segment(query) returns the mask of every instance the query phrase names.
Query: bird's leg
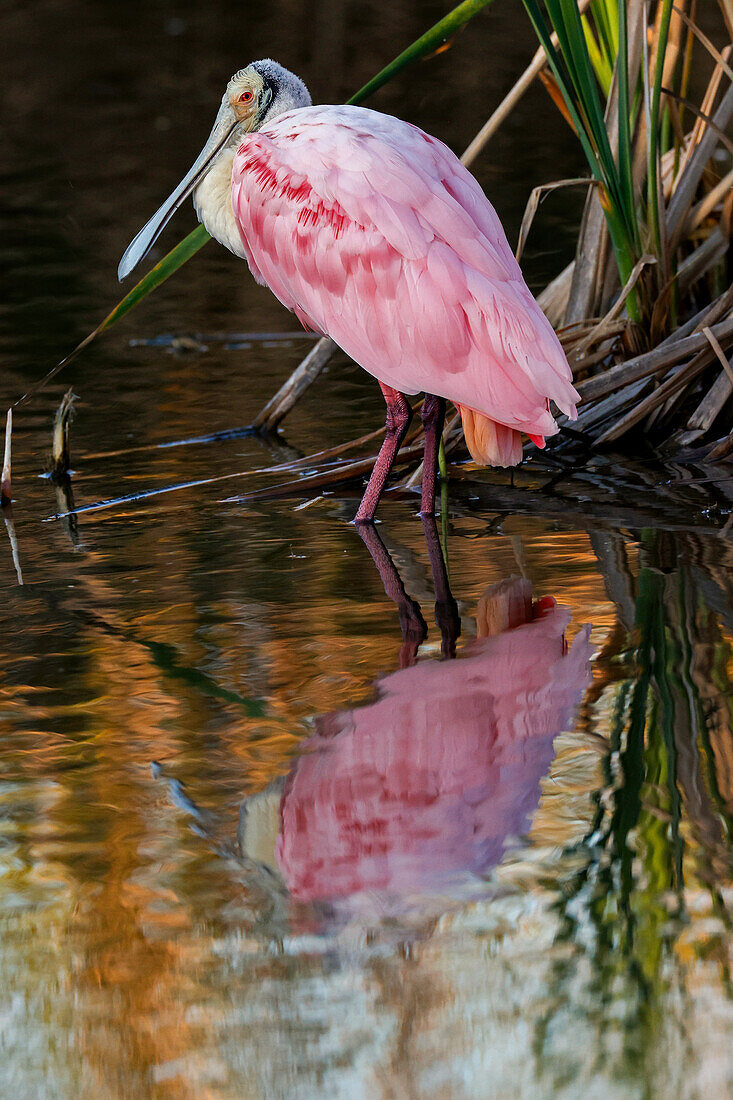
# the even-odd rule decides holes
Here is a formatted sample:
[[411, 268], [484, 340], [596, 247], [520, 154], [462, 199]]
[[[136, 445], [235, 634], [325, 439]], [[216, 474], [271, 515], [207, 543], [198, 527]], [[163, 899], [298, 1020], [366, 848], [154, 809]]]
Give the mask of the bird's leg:
[[355, 524], [372, 523], [383, 489], [412, 418], [412, 410], [405, 396], [398, 391], [380, 382], [379, 384], [387, 404], [386, 432], [385, 438], [376, 461], [368, 484], [355, 518]]
[[425, 435], [421, 503], [421, 516], [434, 515], [435, 509], [435, 492], [438, 463], [439, 447], [445, 419], [446, 405], [445, 398], [426, 393], [421, 412]]

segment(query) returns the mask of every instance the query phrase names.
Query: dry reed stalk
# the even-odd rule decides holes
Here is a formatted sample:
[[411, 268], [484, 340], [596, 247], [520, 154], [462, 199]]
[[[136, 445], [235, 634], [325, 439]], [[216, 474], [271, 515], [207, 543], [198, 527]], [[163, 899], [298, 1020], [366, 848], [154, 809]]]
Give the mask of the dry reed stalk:
[[708, 193], [697, 206], [691, 209], [683, 231], [687, 235], [693, 232], [708, 216], [712, 214], [716, 206], [723, 201], [733, 188], [733, 170], [730, 170]]
[[719, 0], [719, 5], [723, 14], [724, 20], [729, 34], [732, 40], [733, 38], [733, 0]]
[[733, 431], [728, 436], [718, 441], [709, 451], [706, 457], [709, 462], [721, 461], [730, 457], [733, 452]]
[[583, 378], [592, 367], [607, 360], [617, 346], [619, 338], [624, 334], [628, 326], [625, 322], [618, 325], [617, 330], [613, 334], [607, 333], [608, 338], [599, 344], [593, 352], [585, 352], [579, 358], [572, 354], [568, 354], [568, 359], [571, 365], [575, 379]]
[[[703, 333], [695, 333], [689, 336], [667, 342], [650, 351], [610, 368], [605, 372], [579, 384], [578, 389], [584, 402], [588, 402], [607, 395], [628, 384], [661, 372], [698, 353], [709, 344]], [[733, 317], [730, 317], [714, 326], [713, 332], [724, 347], [733, 339]]]
[[[550, 183], [537, 186], [531, 192], [525, 208], [518, 237], [518, 241], [515, 252], [515, 258], [520, 261], [531, 225], [544, 195], [569, 186], [581, 186], [594, 188], [598, 186], [600, 182], [585, 176], [554, 181]], [[566, 320], [566, 324], [570, 324], [579, 319]]]
[[701, 244], [679, 265], [676, 278], [680, 293], [686, 291], [699, 279], [716, 266], [726, 253], [729, 245], [729, 240], [720, 226], [716, 226]]
[[733, 393], [733, 385], [727, 371], [722, 371], [687, 422], [687, 431], [682, 433], [679, 440], [680, 445], [686, 446], [707, 432]]
[[12, 516], [12, 507], [9, 505], [3, 509], [3, 517], [11, 548], [12, 559], [16, 574], [19, 586], [24, 584], [20, 561], [18, 541]]
[[252, 426], [264, 431], [274, 431], [288, 413], [323, 370], [337, 349], [337, 345], [329, 337], [322, 337], [289, 377], [285, 383], [262, 409], [253, 422]]
[[[667, 211], [666, 227], [671, 249], [676, 245], [702, 175], [719, 141], [719, 132], [724, 132], [733, 113], [733, 84], [727, 90], [712, 118], [713, 126], [703, 121], [699, 138], [692, 141], [690, 148], [691, 154], [677, 176]], [[733, 45], [724, 50], [726, 61], [731, 55]], [[715, 70], [722, 74], [722, 69]]]
[[622, 436], [675, 393], [699, 375], [713, 361], [714, 353], [706, 340], [705, 347], [688, 363], [681, 367], [647, 397], [636, 404], [634, 408], [598, 437], [595, 441], [595, 446], [600, 446], [616, 440]]
[[637, 283], [644, 268], [657, 263], [656, 257], [646, 253], [636, 263], [616, 302], [608, 312], [584, 338], [575, 350], [575, 357], [579, 360], [586, 351], [596, 343], [608, 335], [609, 331], [620, 316], [629, 295]]
[[630, 384], [604, 398], [594, 401], [588, 405], [582, 406], [577, 419], [573, 426], [577, 431], [588, 432], [592, 429], [597, 429], [601, 424], [622, 413], [636, 402], [652, 383], [649, 377]]
[[728, 376], [732, 384], [733, 382], [733, 371], [719, 343], [711, 329], [707, 326], [702, 329], [703, 334], [705, 335], [717, 357], [722, 365], [724, 373]]

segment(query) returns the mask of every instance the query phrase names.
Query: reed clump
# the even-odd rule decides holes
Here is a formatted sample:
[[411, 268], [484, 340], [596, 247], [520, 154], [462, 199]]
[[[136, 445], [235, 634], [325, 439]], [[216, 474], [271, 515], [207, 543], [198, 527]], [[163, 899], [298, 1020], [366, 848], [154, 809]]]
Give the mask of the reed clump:
[[[589, 190], [573, 263], [540, 295], [540, 303], [556, 327], [574, 371], [583, 404], [572, 430], [591, 446], [650, 443], [665, 452], [693, 445], [715, 430], [729, 432], [726, 412], [733, 392], [733, 300], [730, 247], [733, 212], [733, 143], [730, 138], [733, 109], [733, 4], [720, 0], [719, 49], [696, 23], [696, 0], [658, 0], [651, 10], [644, 0], [594, 0], [582, 16], [575, 2], [523, 0], [548, 59], [540, 77], [583, 147], [595, 186]], [[691, 73], [711, 71], [698, 103], [693, 101]], [[549, 27], [556, 32], [558, 47], [549, 40]]]

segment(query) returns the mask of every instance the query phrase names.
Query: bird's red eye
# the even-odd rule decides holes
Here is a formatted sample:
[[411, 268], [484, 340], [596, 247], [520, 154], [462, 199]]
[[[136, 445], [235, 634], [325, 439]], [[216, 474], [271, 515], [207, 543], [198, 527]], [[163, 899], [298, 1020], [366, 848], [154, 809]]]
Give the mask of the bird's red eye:
[[239, 102], [244, 104], [251, 102], [254, 97], [252, 91], [244, 91], [239, 97]]

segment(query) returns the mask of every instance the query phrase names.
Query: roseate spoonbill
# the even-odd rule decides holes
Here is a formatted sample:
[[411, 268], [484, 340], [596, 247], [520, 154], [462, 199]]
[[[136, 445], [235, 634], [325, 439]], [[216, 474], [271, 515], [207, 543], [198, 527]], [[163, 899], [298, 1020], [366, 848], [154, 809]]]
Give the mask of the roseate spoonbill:
[[564, 352], [552, 328], [528, 290], [497, 215], [475, 179], [444, 144], [405, 121], [357, 106], [312, 106], [308, 90], [299, 78], [271, 60], [258, 60], [238, 72], [229, 81], [209, 139], [185, 178], [130, 244], [118, 267], [122, 280], [146, 254], [168, 221], [191, 192], [199, 219], [215, 239], [248, 262], [251, 272], [309, 329], [328, 336], [379, 382], [387, 404], [386, 435], [355, 520], [371, 523], [389, 473], [413, 415], [405, 395], [424, 391], [425, 457], [420, 511], [433, 514], [438, 445], [444, 422], [446, 397], [460, 409], [467, 445], [476, 463], [509, 466], [522, 461], [521, 432], [539, 446], [557, 430], [549, 401], [573, 418], [577, 396]]

